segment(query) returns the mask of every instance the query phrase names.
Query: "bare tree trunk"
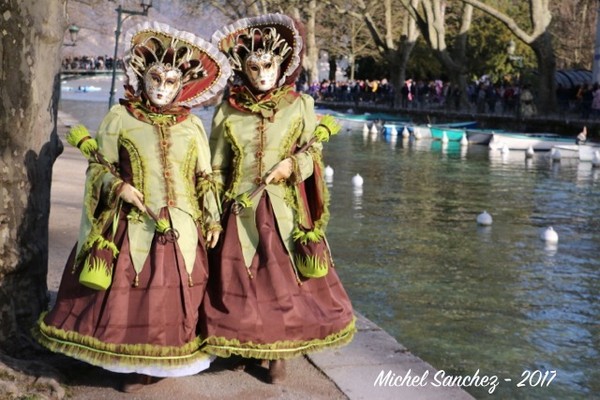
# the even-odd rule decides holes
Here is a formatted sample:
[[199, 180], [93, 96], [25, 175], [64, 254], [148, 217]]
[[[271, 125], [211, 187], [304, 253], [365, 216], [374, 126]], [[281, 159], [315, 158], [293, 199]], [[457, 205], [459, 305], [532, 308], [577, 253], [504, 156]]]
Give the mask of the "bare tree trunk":
[[308, 85], [319, 81], [318, 57], [319, 53], [316, 43], [315, 31], [316, 19], [317, 4], [315, 0], [310, 0], [307, 9], [305, 10], [307, 18], [305, 27], [306, 31], [305, 56], [304, 67], [307, 73], [308, 81]]
[[556, 63], [550, 33], [546, 31], [530, 45], [535, 54], [538, 61], [538, 67], [539, 79], [537, 87], [536, 102], [540, 111], [545, 114], [555, 111], [557, 106], [556, 89], [556, 77], [555, 79]]
[[48, 226], [50, 207], [50, 192], [53, 163], [62, 150], [62, 144], [57, 135], [56, 121], [60, 88], [60, 48], [66, 26], [66, 0], [39, 1], [35, 0], [2, 0], [0, 4], [3, 34], [0, 46], [0, 185], [0, 321], [0, 348], [12, 354], [20, 354], [27, 342], [29, 329], [48, 304], [47, 284], [48, 252]]

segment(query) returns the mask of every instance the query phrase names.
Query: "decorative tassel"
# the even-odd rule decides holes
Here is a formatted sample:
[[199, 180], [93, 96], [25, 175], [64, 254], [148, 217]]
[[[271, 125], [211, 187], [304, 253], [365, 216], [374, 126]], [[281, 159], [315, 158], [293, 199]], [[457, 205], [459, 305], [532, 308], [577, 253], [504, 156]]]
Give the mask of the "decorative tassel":
[[88, 158], [90, 158], [94, 152], [98, 150], [98, 145], [96, 141], [92, 139], [87, 128], [83, 125], [77, 125], [72, 127], [66, 137], [68, 143], [75, 147], [79, 148], [82, 153]]
[[319, 142], [329, 141], [330, 137], [331, 136], [336, 134], [340, 131], [341, 127], [333, 116], [329, 115], [324, 115], [319, 122], [319, 123], [314, 132], [314, 135]]

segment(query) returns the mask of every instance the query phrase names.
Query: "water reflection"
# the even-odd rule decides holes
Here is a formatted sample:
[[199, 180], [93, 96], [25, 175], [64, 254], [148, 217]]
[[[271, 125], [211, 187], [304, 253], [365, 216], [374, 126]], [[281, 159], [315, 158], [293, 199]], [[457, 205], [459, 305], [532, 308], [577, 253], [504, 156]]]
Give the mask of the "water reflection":
[[[335, 184], [329, 180], [331, 217], [328, 234], [337, 269], [357, 309], [385, 329], [413, 352], [439, 369], [456, 374], [473, 374], [478, 368], [480, 373], [518, 380], [524, 370], [556, 370], [559, 374], [549, 387], [516, 387], [504, 382], [493, 396], [499, 399], [592, 399], [600, 390], [597, 362], [600, 357], [600, 303], [600, 235], [599, 168], [563, 160], [555, 166], [538, 153], [528, 160], [524, 152], [512, 151], [506, 154], [476, 145], [465, 147], [450, 142], [443, 150], [441, 142], [428, 139], [391, 142], [369, 132], [364, 136], [360, 124], [357, 129], [343, 132], [324, 145], [324, 161], [335, 170]], [[107, 102], [99, 105], [99, 113], [88, 103], [63, 100], [60, 104], [84, 122], [103, 117]], [[560, 232], [560, 245], [549, 246], [538, 237], [540, 229], [551, 225]], [[493, 226], [479, 227], [474, 219], [482, 210], [486, 210], [495, 217]], [[208, 128], [212, 114], [211, 109], [197, 111]], [[358, 173], [364, 178], [364, 187], [354, 188], [351, 178]], [[479, 399], [490, 398], [487, 392], [474, 388], [466, 389]]]
[[[325, 148], [325, 158], [336, 167], [336, 174], [352, 177], [350, 172], [361, 165], [361, 173], [373, 188], [359, 196], [352, 196], [352, 205], [344, 205], [345, 187], [336, 185], [332, 192], [332, 219], [330, 225], [332, 247], [343, 256], [338, 265], [357, 308], [397, 337], [414, 352], [437, 367], [460, 373], [473, 373], [476, 369], [509, 377], [519, 376], [524, 369], [556, 369], [560, 374], [551, 387], [540, 389], [502, 386], [496, 396], [509, 399], [585, 398], [590, 392], [593, 378], [599, 378], [589, 354], [598, 354], [598, 343], [591, 340], [589, 320], [600, 316], [600, 310], [593, 299], [600, 294], [600, 264], [598, 260], [600, 224], [593, 218], [600, 210], [597, 199], [600, 189], [589, 180], [585, 185], [579, 177], [584, 167], [562, 161], [557, 169], [539, 153], [528, 159], [523, 151], [491, 152], [484, 146], [462, 146], [430, 140], [409, 141], [407, 151], [395, 152], [377, 142], [357, 147], [354, 135], [337, 138]], [[539, 239], [539, 229], [552, 224], [561, 232], [561, 245], [549, 245]], [[494, 215], [494, 226], [476, 226], [475, 217], [484, 208]], [[573, 279], [583, 276], [594, 277], [585, 287], [572, 288]], [[487, 393], [469, 389], [478, 398], [487, 398]], [[354, 220], [357, 205], [363, 218]], [[574, 332], [565, 338], [564, 331]]]
[[545, 242], [544, 245], [544, 250], [547, 256], [554, 256], [558, 250], [558, 243], [551, 243]]

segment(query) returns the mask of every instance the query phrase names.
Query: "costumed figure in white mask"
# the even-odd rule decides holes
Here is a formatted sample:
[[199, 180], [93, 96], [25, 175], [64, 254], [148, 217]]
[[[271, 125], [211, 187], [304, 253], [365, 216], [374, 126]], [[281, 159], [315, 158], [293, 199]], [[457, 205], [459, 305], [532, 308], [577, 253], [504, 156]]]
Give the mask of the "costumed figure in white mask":
[[[211, 173], [208, 139], [200, 119], [190, 112], [192, 107], [206, 103], [222, 92], [232, 72], [227, 60], [215, 46], [190, 33], [176, 30], [164, 24], [147, 22], [129, 30], [124, 38], [129, 48], [124, 59], [127, 77], [126, 96], [104, 116], [95, 138], [97, 148], [87, 170], [83, 210], [78, 241], [67, 262], [55, 304], [49, 312], [42, 314], [34, 335], [40, 343], [51, 350], [124, 375], [121, 390], [131, 392], [160, 378], [191, 375], [209, 367], [212, 357], [201, 351], [196, 329], [200, 304], [203, 299], [208, 275], [207, 249], [215, 245], [221, 232], [219, 203]], [[100, 269], [108, 279], [107, 284], [85, 281], [84, 275]], [[92, 137], [83, 137], [76, 146], [84, 145]]]
[[[317, 134], [335, 129], [331, 121], [317, 120], [313, 98], [294, 91], [296, 78], [300, 72], [303, 44], [301, 25], [285, 15], [269, 14], [260, 17], [242, 19], [217, 31], [213, 36], [213, 43], [230, 58], [235, 80], [228, 96], [215, 112], [210, 139], [212, 166], [223, 203], [223, 232], [217, 247], [210, 252], [210, 278], [199, 322], [204, 351], [222, 357], [237, 356], [242, 358], [241, 366], [259, 360], [269, 361], [269, 382], [281, 382], [286, 376], [285, 359], [348, 343], [355, 333], [355, 320], [351, 303], [334, 268], [325, 237], [325, 229], [329, 215], [327, 208], [328, 196], [323, 176], [322, 143], [310, 141]], [[307, 248], [316, 248], [315, 256], [308, 255]]]

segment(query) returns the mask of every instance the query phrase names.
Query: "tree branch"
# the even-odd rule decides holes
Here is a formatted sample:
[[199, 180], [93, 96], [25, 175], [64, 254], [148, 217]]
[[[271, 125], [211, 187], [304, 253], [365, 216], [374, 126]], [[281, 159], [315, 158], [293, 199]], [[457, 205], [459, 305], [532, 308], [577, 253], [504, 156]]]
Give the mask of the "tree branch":
[[[530, 45], [540, 33], [539, 30], [534, 21], [534, 33], [532, 36], [520, 28], [518, 24], [512, 18], [496, 9], [478, 0], [459, 0], [464, 3], [469, 4], [476, 8], [497, 19], [502, 23], [521, 40]], [[536, 3], [536, 0], [532, 0], [532, 3]]]

